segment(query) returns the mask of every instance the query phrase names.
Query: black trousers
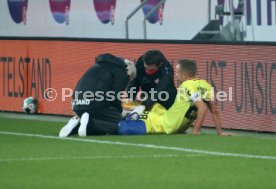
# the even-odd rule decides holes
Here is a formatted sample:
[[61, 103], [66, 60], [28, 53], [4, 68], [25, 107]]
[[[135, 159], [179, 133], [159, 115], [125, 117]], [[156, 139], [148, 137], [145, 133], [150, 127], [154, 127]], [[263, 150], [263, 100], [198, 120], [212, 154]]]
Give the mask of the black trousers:
[[87, 126], [87, 135], [100, 135], [113, 134], [117, 134], [118, 132], [118, 124], [122, 119], [121, 113], [114, 107], [103, 108], [105, 109], [95, 110], [86, 111], [82, 110], [76, 110], [75, 113], [80, 117], [81, 117], [83, 113], [87, 112], [89, 115], [89, 120]]

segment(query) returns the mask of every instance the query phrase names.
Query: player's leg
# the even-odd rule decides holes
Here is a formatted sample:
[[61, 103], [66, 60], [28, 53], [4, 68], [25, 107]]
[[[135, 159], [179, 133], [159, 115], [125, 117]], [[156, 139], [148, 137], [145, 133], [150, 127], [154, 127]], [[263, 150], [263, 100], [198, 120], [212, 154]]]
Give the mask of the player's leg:
[[140, 120], [123, 120], [119, 122], [118, 134], [121, 135], [142, 135], [146, 134], [146, 126], [144, 121]]
[[[167, 111], [161, 104], [155, 103], [151, 109], [150, 111], [144, 111], [140, 116], [140, 120], [124, 120], [119, 123], [119, 134], [124, 135], [140, 135], [148, 133], [164, 133], [164, 131], [162, 127], [162, 117], [165, 113]], [[135, 119], [135, 116], [131, 116], [131, 117]]]
[[164, 107], [160, 104], [159, 103], [155, 103], [149, 112], [145, 112], [140, 116], [143, 121], [145, 122], [147, 133], [155, 134], [156, 133], [164, 133], [164, 128], [163, 130], [162, 124], [163, 116], [166, 112], [167, 111], [165, 107]]

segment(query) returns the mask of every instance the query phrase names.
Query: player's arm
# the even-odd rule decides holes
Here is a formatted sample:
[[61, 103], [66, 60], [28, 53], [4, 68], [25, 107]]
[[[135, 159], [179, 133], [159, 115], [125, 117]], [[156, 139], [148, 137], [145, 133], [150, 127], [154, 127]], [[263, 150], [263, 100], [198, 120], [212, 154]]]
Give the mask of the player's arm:
[[205, 101], [200, 100], [195, 102], [194, 101], [194, 105], [197, 109], [197, 117], [196, 122], [192, 130], [192, 133], [190, 133], [196, 135], [200, 134], [200, 129], [202, 126], [207, 110], [207, 105], [203, 102]]
[[225, 133], [222, 129], [222, 122], [221, 118], [220, 113], [217, 108], [217, 107], [213, 101], [208, 101], [207, 103], [209, 111], [211, 112], [214, 123], [216, 127], [216, 131], [218, 135], [223, 136], [230, 136], [233, 134], [226, 132]]

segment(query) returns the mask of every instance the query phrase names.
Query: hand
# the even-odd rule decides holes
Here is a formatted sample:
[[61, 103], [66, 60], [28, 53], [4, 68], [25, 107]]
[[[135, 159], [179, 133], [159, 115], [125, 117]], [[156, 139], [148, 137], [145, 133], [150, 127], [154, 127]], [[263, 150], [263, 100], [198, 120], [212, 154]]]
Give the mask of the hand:
[[131, 76], [130, 77], [130, 79], [134, 79], [136, 76], [137, 72], [134, 62], [131, 61], [127, 59], [124, 60], [126, 65], [127, 75]]
[[131, 114], [136, 112], [137, 113], [140, 115], [144, 112], [145, 108], [145, 106], [143, 105], [137, 105], [139, 106], [135, 106], [133, 110], [132, 109]]
[[191, 133], [189, 134], [192, 135], [200, 135], [200, 130], [199, 130], [195, 128], [193, 128]]
[[228, 132], [221, 131], [221, 132], [217, 134], [220, 136], [233, 136], [233, 134]]
[[128, 111], [132, 111], [133, 110], [135, 106], [135, 102], [130, 99], [123, 99], [122, 102], [122, 106], [124, 110]]

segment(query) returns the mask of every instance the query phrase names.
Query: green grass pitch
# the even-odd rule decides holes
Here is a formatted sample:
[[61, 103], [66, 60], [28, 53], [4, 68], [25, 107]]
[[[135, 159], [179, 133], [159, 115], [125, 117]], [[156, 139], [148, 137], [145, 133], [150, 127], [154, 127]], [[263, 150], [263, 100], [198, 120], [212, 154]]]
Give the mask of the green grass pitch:
[[210, 188], [229, 189], [238, 188], [259, 189], [263, 188], [270, 189], [276, 188], [276, 137], [272, 134], [242, 134], [238, 132], [234, 137], [218, 137], [211, 129], [205, 130], [200, 136], [182, 135], [184, 134], [171, 135], [123, 136], [91, 136], [83, 138], [75, 136], [64, 140], [57, 137], [59, 131], [66, 121], [47, 121], [0, 117], [0, 189], [28, 189], [37, 188], [42, 189], [57, 188], [74, 189], [78, 188], [85, 189], [103, 189], [107, 188], [118, 189], [166, 189], [170, 188], [174, 189], [193, 188], [201, 189]]

